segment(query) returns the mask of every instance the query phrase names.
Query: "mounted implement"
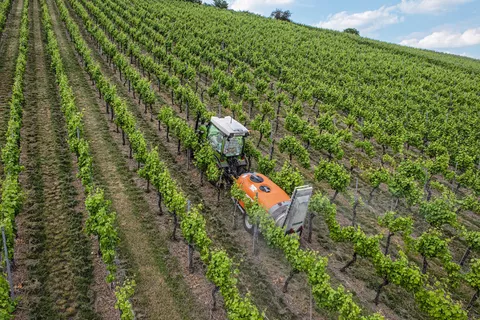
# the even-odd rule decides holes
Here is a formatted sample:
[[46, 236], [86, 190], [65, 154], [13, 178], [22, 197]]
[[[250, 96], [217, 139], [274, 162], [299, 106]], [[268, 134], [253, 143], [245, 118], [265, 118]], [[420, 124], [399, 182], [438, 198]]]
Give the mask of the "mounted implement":
[[[259, 203], [270, 215], [274, 220], [276, 225], [285, 229], [286, 234], [298, 233], [300, 236], [303, 230], [304, 223], [308, 209], [308, 205], [312, 192], [312, 187], [308, 186], [296, 187], [291, 198], [287, 193], [267, 177], [259, 173], [245, 173], [238, 178], [236, 183], [246, 194], [248, 198], [253, 199], [257, 198]], [[236, 203], [244, 217], [244, 227], [248, 232], [253, 233], [253, 224], [249, 219], [245, 211], [245, 204], [241, 201]]]

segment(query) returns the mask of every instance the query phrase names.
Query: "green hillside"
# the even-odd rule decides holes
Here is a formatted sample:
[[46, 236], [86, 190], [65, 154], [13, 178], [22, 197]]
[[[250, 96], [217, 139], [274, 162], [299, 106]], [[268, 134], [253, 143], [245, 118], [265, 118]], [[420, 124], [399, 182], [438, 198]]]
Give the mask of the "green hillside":
[[[480, 87], [480, 60], [400, 46], [349, 34], [183, 1], [165, 0], [0, 0], [0, 55], [7, 58], [0, 60], [0, 226], [5, 229], [6, 254], [0, 258], [0, 318], [209, 320], [216, 319], [355, 319], [360, 320], [405, 319], [466, 320], [480, 317]], [[313, 186], [306, 218], [298, 234], [272, 219], [271, 208], [245, 195], [235, 180], [246, 171], [265, 174], [290, 196], [298, 186]], [[230, 138], [204, 132], [212, 117], [231, 116], [250, 130], [247, 138], [234, 139], [239, 154], [220, 162]], [[251, 192], [271, 192], [268, 186]], [[287, 200], [273, 206], [286, 208]]]

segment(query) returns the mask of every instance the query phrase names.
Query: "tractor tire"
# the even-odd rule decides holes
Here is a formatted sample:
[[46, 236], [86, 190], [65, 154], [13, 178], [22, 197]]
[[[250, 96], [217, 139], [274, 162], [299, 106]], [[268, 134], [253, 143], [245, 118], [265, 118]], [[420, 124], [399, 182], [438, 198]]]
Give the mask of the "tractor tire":
[[243, 222], [245, 230], [252, 235], [254, 234], [254, 225], [250, 223], [248, 215], [245, 213], [244, 212], [243, 218]]
[[237, 170], [237, 177], [240, 177], [242, 174], [247, 173], [247, 169], [246, 166], [240, 166], [242, 167], [238, 167]]

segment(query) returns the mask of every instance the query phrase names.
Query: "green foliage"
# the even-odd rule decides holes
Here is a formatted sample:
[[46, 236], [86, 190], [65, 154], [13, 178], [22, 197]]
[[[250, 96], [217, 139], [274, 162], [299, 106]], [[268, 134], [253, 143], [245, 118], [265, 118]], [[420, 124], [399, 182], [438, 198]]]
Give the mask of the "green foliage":
[[208, 180], [214, 182], [218, 181], [221, 175], [221, 173], [217, 165], [217, 161], [215, 157], [215, 152], [209, 143], [204, 143], [200, 148], [195, 154], [195, 165], [201, 170], [205, 172]]
[[355, 140], [354, 142], [354, 146], [364, 151], [369, 157], [373, 158], [376, 154], [376, 153], [372, 144], [370, 141], [366, 140], [360, 141], [362, 140]]
[[389, 164], [392, 168], [396, 168], [397, 164], [394, 158], [388, 154], [384, 154], [381, 159], [383, 163]]
[[420, 236], [416, 241], [415, 246], [415, 250], [423, 256], [427, 258], [432, 258], [439, 257], [449, 250], [447, 246], [448, 244], [447, 240], [442, 239], [442, 235], [439, 231], [435, 229], [431, 229]]
[[202, 1], [200, 0], [184, 0], [182, 1], [189, 2], [197, 4], [202, 4]]
[[435, 319], [449, 320], [450, 319], [467, 319], [467, 315], [466, 311], [462, 309], [462, 305], [458, 302], [453, 302], [447, 303], [445, 302], [451, 300], [451, 296], [441, 289], [434, 289], [430, 287], [426, 287], [430, 290], [423, 290], [416, 293], [415, 298], [417, 302], [422, 308], [423, 311], [427, 313], [430, 318]]
[[315, 170], [314, 176], [317, 181], [325, 181], [329, 184], [332, 189], [338, 192], [345, 192], [350, 182], [350, 175], [346, 169], [341, 165], [335, 162], [325, 161], [327, 160], [321, 160]]
[[478, 186], [477, 184], [479, 180], [480, 175], [478, 173], [477, 169], [472, 168], [468, 168], [466, 171], [456, 176], [456, 181], [459, 185], [460, 186], [470, 187], [475, 190], [477, 190]]
[[[61, 100], [61, 107], [66, 119], [68, 132], [68, 143], [72, 151], [77, 155], [79, 176], [81, 180], [87, 196], [85, 202], [85, 206], [89, 216], [85, 222], [85, 227], [87, 232], [98, 237], [99, 245], [103, 260], [107, 267], [108, 273], [106, 281], [110, 282], [114, 281], [116, 274], [116, 266], [115, 261], [116, 249], [119, 239], [116, 227], [116, 213], [110, 210], [110, 202], [105, 199], [104, 190], [94, 186], [93, 179], [92, 158], [90, 151], [89, 143], [83, 138], [83, 127], [82, 116], [76, 106], [72, 89], [65, 74], [60, 52], [51, 21], [47, 5], [42, 0], [42, 21], [44, 26], [47, 31], [47, 48], [50, 54], [52, 61], [51, 67], [55, 73]], [[111, 99], [115, 96], [115, 91], [113, 87], [103, 85], [105, 98]]]
[[228, 7], [228, 2], [224, 0], [214, 0], [213, 3], [214, 1], [214, 6], [218, 8], [225, 9], [229, 8]]
[[0, 3], [0, 35], [1, 35], [5, 26], [8, 14], [10, 10], [12, 3], [12, 1], [11, 0], [7, 0]]
[[129, 300], [133, 295], [136, 284], [134, 280], [126, 280], [122, 286], [117, 286], [115, 289], [115, 295], [117, 300], [115, 304], [115, 308], [119, 310], [121, 315], [121, 320], [133, 320], [135, 317], [132, 306], [131, 302]]
[[275, 114], [275, 111], [271, 103], [267, 101], [262, 103], [259, 106], [260, 111], [262, 115], [262, 117], [267, 118], [273, 118]]
[[470, 271], [465, 275], [465, 279], [469, 285], [473, 288], [477, 290], [480, 290], [480, 259], [473, 259], [473, 262], [470, 267]]
[[302, 119], [299, 115], [292, 110], [290, 110], [287, 114], [287, 115], [285, 119], [285, 128], [289, 131], [295, 134], [300, 134], [304, 133], [307, 125], [307, 122]]
[[268, 157], [260, 156], [258, 159], [258, 171], [263, 174], [268, 176], [272, 174], [276, 166], [276, 159], [274, 159], [270, 160]]
[[407, 177], [400, 173], [394, 173], [390, 178], [388, 184], [389, 190], [395, 197], [400, 198], [405, 198], [410, 205], [415, 204], [419, 202], [423, 194], [423, 190], [419, 188], [418, 184], [414, 177]]
[[442, 174], [446, 174], [448, 169], [450, 158], [451, 157], [447, 154], [442, 154], [433, 159], [429, 159], [425, 161], [425, 166], [427, 167], [428, 171], [431, 175]]
[[116, 265], [114, 260], [115, 258], [116, 251], [115, 251], [119, 241], [115, 225], [116, 213], [109, 211], [110, 202], [105, 200], [103, 190], [97, 189], [95, 192], [88, 195], [85, 204], [88, 214], [88, 218], [85, 223], [87, 232], [90, 234], [96, 235], [98, 238], [103, 261], [107, 266], [109, 273], [107, 277], [107, 282], [111, 282], [115, 279]]
[[316, 150], [322, 151], [326, 151], [331, 158], [333, 156], [337, 159], [342, 159], [344, 152], [340, 144], [344, 138], [342, 131], [337, 132], [337, 134], [332, 134], [327, 132], [320, 134], [314, 127], [310, 125], [306, 125], [302, 138], [310, 145]]
[[13, 319], [13, 313], [15, 310], [16, 305], [16, 301], [12, 300], [10, 297], [10, 287], [8, 281], [6, 280], [7, 276], [5, 273], [0, 273], [0, 318], [5, 320], [9, 319]]
[[244, 152], [246, 156], [247, 157], [255, 159], [258, 161], [258, 160], [261, 156], [261, 155], [260, 151], [258, 151], [253, 143], [250, 139], [246, 139], [245, 141]]
[[332, 113], [324, 113], [326, 114], [322, 114], [317, 117], [317, 124], [321, 133], [324, 131], [326, 131], [330, 133], [334, 133], [335, 129], [336, 129], [334, 123], [334, 114]]
[[290, 20], [292, 13], [288, 10], [284, 10], [276, 9], [271, 13], [271, 17], [272, 17], [275, 19], [285, 21], [292, 21]]
[[227, 312], [228, 318], [237, 320], [246, 319], [250, 319], [254, 320], [259, 319], [263, 319], [263, 315], [254, 307], [248, 296], [245, 298], [240, 298], [237, 286], [238, 281], [235, 277], [231, 276], [239, 272], [233, 268], [233, 262], [227, 255], [225, 251], [221, 250], [212, 250], [210, 256], [210, 263], [207, 269], [206, 275], [208, 279], [214, 283], [222, 284], [220, 287], [220, 291], [224, 299]]
[[[156, 149], [148, 152], [147, 144], [141, 131], [136, 129], [135, 118], [128, 109], [125, 102], [114, 94], [108, 100], [115, 113], [115, 120], [126, 134], [131, 144], [135, 158], [146, 164], [138, 173], [142, 176], [150, 179], [152, 184], [159, 192], [165, 205], [169, 211], [179, 215], [182, 232], [200, 252], [203, 263], [207, 266], [207, 276], [219, 288], [224, 299], [228, 317], [232, 319], [259, 319], [263, 318], [248, 296], [242, 298], [236, 284], [235, 270], [229, 267], [233, 264], [228, 257], [210, 250], [210, 240], [206, 238], [205, 220], [196, 207], [188, 212], [186, 211], [187, 200], [166, 168], [165, 164], [161, 162]], [[78, 28], [71, 18], [63, 0], [56, 0], [60, 15], [70, 34], [76, 50], [85, 62], [85, 68], [92, 78], [103, 97], [108, 98], [105, 94], [110, 87], [97, 65], [94, 61]], [[198, 150], [195, 160], [206, 172], [208, 178], [214, 180], [218, 179], [219, 171], [216, 165], [212, 165], [212, 150], [207, 148], [208, 145], [197, 146]], [[190, 99], [189, 104], [204, 119], [209, 119], [210, 115], [205, 109], [203, 104], [192, 98], [186, 90], [178, 90], [185, 99]], [[88, 14], [77, 0], [71, 0], [72, 7], [86, 23], [91, 22]], [[130, 295], [129, 291], [119, 296], [120, 308], [125, 307], [127, 311], [121, 312], [131, 319], [132, 314], [126, 301]], [[161, 81], [171, 86], [181, 86], [173, 77], [169, 78], [165, 77], [166, 81]], [[172, 114], [162, 116], [162, 120], [170, 122]], [[194, 235], [193, 228], [197, 228]], [[179, 137], [184, 136], [178, 132]]]
[[460, 200], [460, 205], [463, 210], [466, 210], [474, 212], [476, 214], [480, 214], [480, 202], [478, 198], [474, 195], [469, 195]]
[[261, 115], [257, 115], [251, 123], [251, 128], [254, 130], [258, 131], [261, 135], [261, 137], [267, 137], [269, 138], [271, 133], [272, 127], [269, 119], [263, 120]]
[[470, 248], [474, 250], [479, 250], [480, 248], [480, 231], [465, 231], [463, 235], [468, 246]]
[[274, 173], [272, 177], [273, 182], [274, 182], [284, 190], [287, 194], [291, 195], [296, 187], [300, 186], [304, 184], [304, 179], [300, 172], [299, 172], [298, 168], [294, 168], [290, 162], [285, 161], [280, 171]]
[[413, 231], [413, 221], [412, 217], [406, 217], [396, 216], [395, 212], [389, 211], [384, 216], [379, 218], [378, 221], [379, 225], [388, 229], [392, 234], [401, 233], [405, 240], [409, 239]]
[[352, 34], [358, 36], [360, 35], [360, 33], [357, 29], [353, 28], [346, 28], [348, 29], [344, 29], [343, 32], [346, 33]]
[[383, 183], [387, 183], [389, 180], [390, 174], [388, 170], [380, 167], [381, 168], [371, 168], [364, 171], [363, 174], [364, 177], [367, 181], [373, 188], [377, 188]]
[[[301, 249], [299, 240], [296, 235], [288, 236], [285, 235], [285, 230], [277, 226], [274, 221], [266, 211], [255, 201], [249, 200], [240, 188], [234, 184], [231, 191], [231, 195], [236, 199], [243, 201], [246, 205], [246, 212], [252, 221], [259, 221], [259, 227], [268, 244], [283, 251], [285, 257], [293, 269], [306, 274], [314, 298], [318, 307], [339, 313], [339, 319], [383, 319], [382, 315], [376, 314], [366, 317], [362, 317], [360, 307], [354, 302], [351, 294], [346, 292], [342, 285], [335, 290], [330, 283], [330, 277], [326, 271], [328, 258], [320, 256], [316, 251]], [[327, 203], [321, 197], [316, 195], [312, 199], [310, 209], [316, 209], [321, 210]]]
[[445, 225], [449, 225], [455, 227], [459, 226], [456, 213], [454, 211], [453, 205], [448, 199], [442, 198], [437, 198], [432, 201], [422, 201], [420, 204], [420, 208], [419, 212], [432, 227], [440, 228]]
[[[335, 241], [348, 241], [354, 243], [354, 250], [361, 256], [369, 259], [373, 264], [378, 274], [385, 278], [391, 283], [398, 285], [410, 292], [414, 293], [415, 299], [419, 308], [433, 319], [447, 320], [452, 319], [467, 320], [467, 315], [460, 304], [456, 302], [442, 289], [435, 289], [428, 284], [426, 276], [422, 274], [417, 266], [409, 262], [407, 257], [402, 251], [398, 251], [398, 257], [394, 260], [380, 251], [378, 244], [378, 236], [368, 237], [359, 229], [351, 227], [341, 227], [336, 220], [336, 208], [327, 197], [321, 194], [315, 194], [311, 199], [309, 209], [320, 214], [324, 218], [330, 232], [330, 237]], [[447, 246], [447, 241], [442, 240], [438, 231], [433, 230], [423, 235], [423, 240], [417, 240], [415, 246], [430, 255], [440, 255], [450, 274], [450, 281], [455, 282], [458, 278], [458, 265], [452, 263]], [[411, 225], [407, 220], [395, 220], [393, 213], [388, 213], [380, 222], [385, 226], [389, 226], [396, 230], [403, 229], [408, 233]]]
[[448, 247], [448, 243], [450, 242], [450, 239], [443, 239], [441, 232], [436, 229], [431, 229], [424, 233], [416, 240], [415, 245], [415, 250], [421, 254], [425, 258], [439, 258], [443, 264], [445, 270], [448, 274], [449, 278], [448, 280], [452, 286], [457, 286], [459, 280], [461, 276], [459, 273], [460, 269], [459, 265], [452, 261], [452, 257]]
[[326, 215], [325, 216], [330, 214], [333, 212], [331, 211], [336, 211], [336, 209], [335, 205], [331, 203], [327, 196], [321, 193], [315, 193], [311, 198], [309, 204], [309, 210], [313, 212], [319, 213], [323, 213]]
[[[5, 231], [8, 258], [13, 260], [13, 255], [15, 232], [15, 217], [21, 209], [24, 198], [19, 181], [19, 175], [23, 168], [20, 164], [20, 132], [22, 125], [22, 107], [24, 100], [24, 78], [28, 52], [29, 26], [28, 14], [29, 6], [29, 1], [24, 1], [23, 4], [20, 27], [18, 54], [16, 59], [14, 76], [11, 99], [9, 103], [10, 114], [5, 137], [5, 143], [1, 149], [1, 159], [3, 166], [3, 174], [4, 180], [0, 182], [0, 226], [4, 227]], [[4, 273], [0, 273], [0, 319], [13, 319], [13, 315], [16, 306], [16, 302], [10, 298], [10, 287], [8, 282]], [[12, 3], [8, 0], [0, 3], [0, 36], [5, 26], [6, 19]], [[3, 241], [0, 241], [2, 245], [2, 255], [3, 253]]]
[[397, 173], [403, 177], [410, 178], [412, 178], [419, 181], [425, 181], [425, 172], [421, 161], [413, 161], [408, 159], [404, 161], [403, 161], [398, 165], [397, 169]]
[[310, 168], [310, 156], [308, 152], [305, 148], [295, 137], [291, 136], [286, 136], [280, 140], [279, 147], [280, 152], [288, 154], [291, 161], [294, 154], [298, 159], [299, 163], [305, 168]]
[[191, 128], [187, 122], [181, 118], [175, 115], [175, 113], [172, 108], [168, 106], [165, 106], [160, 109], [158, 116], [159, 121], [165, 124], [169, 129], [171, 133], [177, 137], [186, 148], [193, 150], [197, 150], [199, 146], [198, 137], [193, 128]]
[[206, 261], [210, 258], [208, 256], [211, 250], [211, 245], [212, 241], [208, 236], [206, 230], [206, 223], [205, 219], [201, 213], [202, 207], [201, 205], [196, 206], [186, 213], [185, 217], [181, 220], [181, 227], [182, 233], [186, 241], [190, 244], [194, 244], [201, 255], [202, 260]]

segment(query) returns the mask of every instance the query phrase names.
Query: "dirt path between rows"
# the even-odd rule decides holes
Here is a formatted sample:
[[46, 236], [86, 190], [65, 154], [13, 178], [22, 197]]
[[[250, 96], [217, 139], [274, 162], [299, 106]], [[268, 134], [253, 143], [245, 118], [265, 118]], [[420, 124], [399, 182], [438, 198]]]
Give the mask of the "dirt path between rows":
[[15, 250], [15, 257], [17, 268], [15, 274], [15, 284], [17, 293], [20, 297], [16, 319], [32, 318], [53, 319], [99, 319], [92, 307], [92, 293], [90, 289], [92, 276], [91, 245], [83, 230], [83, 217], [77, 197], [81, 191], [79, 183], [75, 181], [71, 155], [66, 140], [65, 122], [61, 110], [53, 76], [50, 72], [43, 40], [40, 16], [41, 11], [38, 0], [32, 0], [29, 11], [30, 29], [29, 50], [25, 81], [24, 126], [22, 130], [22, 153], [21, 160], [26, 169], [21, 178], [26, 195], [26, 203], [17, 220], [19, 232]]
[[114, 133], [102, 112], [104, 108], [75, 54], [74, 49], [67, 36], [56, 7], [53, 2], [49, 2], [49, 8], [52, 15], [53, 26], [58, 39], [62, 57], [75, 95], [78, 107], [83, 110], [87, 139], [90, 143], [94, 160], [95, 176], [105, 190], [108, 198], [112, 201], [112, 208], [118, 213], [118, 223], [121, 239], [120, 266], [120, 277], [125, 272], [127, 277], [133, 276], [138, 281], [133, 300], [137, 319], [208, 319], [207, 302], [202, 306], [198, 304], [194, 286], [189, 280], [187, 285], [176, 257], [171, 255], [166, 244], [169, 234], [165, 228], [156, 228], [157, 212], [144, 197], [144, 190], [137, 186], [129, 167], [129, 162], [124, 157], [119, 143], [113, 139]]
[[[2, 148], [5, 142], [5, 135], [9, 118], [9, 114], [10, 110], [9, 106], [14, 78], [16, 59], [17, 59], [19, 42], [18, 41], [21, 16], [23, 4], [23, 0], [17, 0], [13, 3], [4, 29], [0, 39], [0, 73], [1, 77], [0, 86], [0, 149]], [[3, 176], [3, 166], [0, 161], [0, 177]]]

